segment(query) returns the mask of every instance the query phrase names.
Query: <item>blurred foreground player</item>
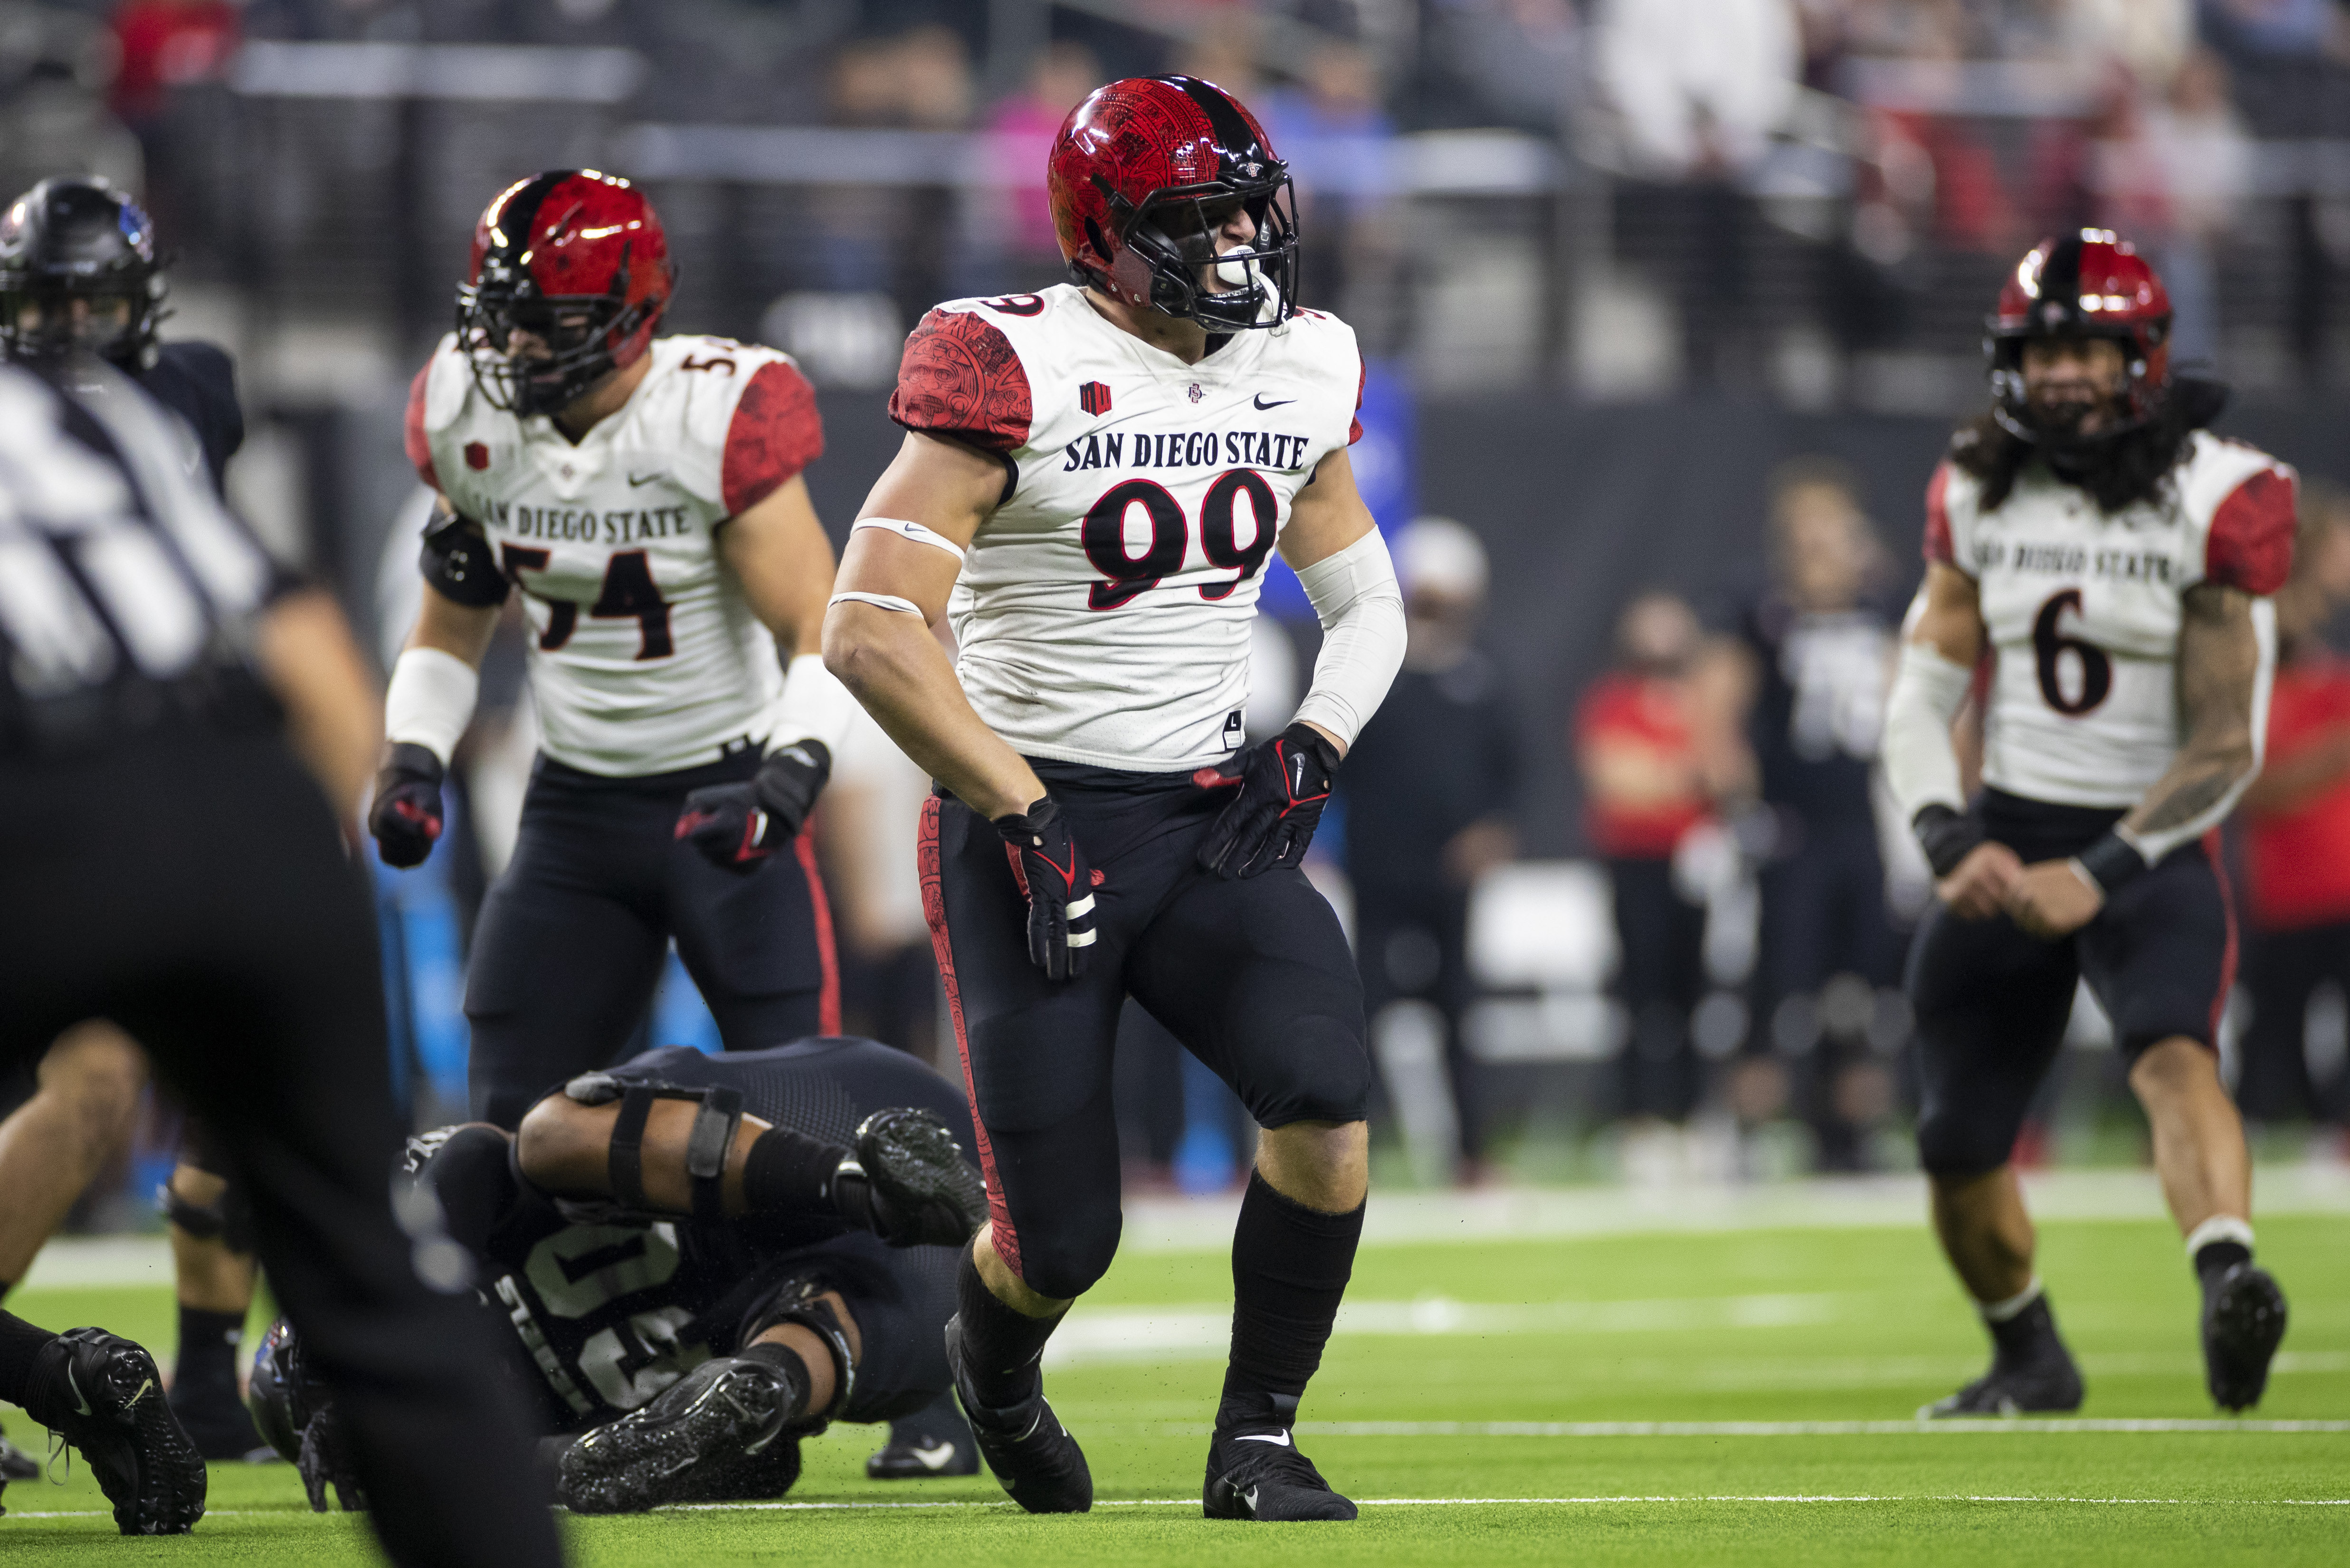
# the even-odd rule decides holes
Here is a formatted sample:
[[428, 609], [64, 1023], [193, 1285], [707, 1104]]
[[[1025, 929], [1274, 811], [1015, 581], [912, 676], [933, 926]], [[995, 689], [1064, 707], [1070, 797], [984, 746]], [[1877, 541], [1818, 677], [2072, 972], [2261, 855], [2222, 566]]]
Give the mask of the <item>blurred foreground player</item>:
[[[2250, 1163], [2241, 1122], [2220, 1077], [2215, 1031], [2234, 975], [2235, 928], [2217, 857], [2216, 830], [2260, 768], [2273, 661], [2272, 596], [2287, 578], [2295, 528], [2293, 472], [2260, 451], [2207, 432], [2224, 389], [2168, 373], [2168, 301], [2154, 271], [2110, 232], [2089, 230], [2041, 244], [2011, 275], [1991, 325], [1992, 411], [1960, 431], [1928, 491], [1927, 578], [1910, 612], [1885, 730], [1888, 779], [1937, 875], [1940, 904], [1919, 932], [1908, 977], [1923, 1053], [1918, 1145], [1943, 1249], [1981, 1311], [1996, 1347], [1991, 1371], [1924, 1415], [1991, 1415], [2076, 1408], [2083, 1387], [2033, 1267], [2033, 1235], [2009, 1159], [2023, 1113], [2060, 1044], [2079, 979], [2104, 1006], [2152, 1131], [2155, 1163], [2203, 1292], [2201, 1331], [2210, 1397], [2230, 1411], [2256, 1404], [2286, 1323], [2283, 1294], [2251, 1255]], [[1981, 798], [1968, 809], [1950, 730], [1988, 652]]]
[[[972, 1134], [959, 1092], [912, 1058], [868, 1040], [830, 1038], [719, 1057], [670, 1046], [575, 1080], [529, 1110], [518, 1137], [482, 1123], [441, 1129], [411, 1141], [409, 1165], [473, 1259], [483, 1310], [494, 1316], [504, 1363], [556, 1454], [556, 1498], [576, 1512], [638, 1511], [666, 1503], [782, 1496], [799, 1475], [799, 1442], [834, 1420], [873, 1422], [915, 1414], [942, 1397], [949, 1380], [941, 1333], [953, 1306], [957, 1251], [986, 1214], [981, 1175], [962, 1153]], [[349, 1468], [331, 1377], [318, 1374], [282, 1324], [256, 1359], [252, 1397], [258, 1423], [301, 1471], [314, 1507], [323, 1512], [330, 1483], [348, 1508], [367, 1506]]]
[[[386, 1552], [399, 1563], [554, 1564], [559, 1558], [551, 1527], [511, 1487], [527, 1463], [513, 1411], [480, 1374], [489, 1348], [459, 1303], [418, 1278], [431, 1246], [395, 1224], [384, 1184], [397, 1149], [377, 950], [367, 889], [340, 843], [338, 816], [355, 805], [376, 741], [371, 691], [331, 598], [290, 586], [197, 477], [187, 435], [111, 369], [78, 362], [52, 382], [11, 366], [0, 376], [0, 1062], [39, 1051], [84, 1019], [110, 1017], [145, 1044], [164, 1083], [214, 1129], [253, 1194], [256, 1248], [281, 1301], [348, 1396], [360, 1475], [387, 1507], [377, 1521]], [[184, 1532], [203, 1511], [203, 1469], [165, 1406], [146, 1353], [95, 1330], [59, 1337], [0, 1314], [0, 1392], [84, 1449], [128, 1532]]]
[[[1232, 1353], [1208, 1459], [1202, 1502], [1211, 1518], [1352, 1519], [1357, 1511], [1297, 1449], [1291, 1430], [1351, 1271], [1368, 1181], [1365, 1113], [1369, 1084], [1359, 979], [1335, 913], [1299, 869], [1344, 753], [1381, 701], [1403, 656], [1404, 618], [1393, 566], [1348, 466], [1363, 368], [1351, 329], [1294, 303], [1296, 244], [1288, 174], [1245, 109], [1212, 84], [1181, 76], [1113, 82], [1072, 111], [1050, 154], [1049, 195], [1075, 284], [933, 309], [909, 339], [890, 412], [910, 432], [854, 527], [826, 630], [825, 656], [897, 743], [942, 786], [925, 809], [920, 852], [925, 907], [969, 1083], [993, 1213], [962, 1270], [950, 1355], [980, 1449], [1016, 1502], [1034, 1512], [1086, 1511], [1093, 1498], [1085, 1456], [1044, 1400], [1037, 1360], [1062, 1314], [1110, 1265], [1122, 1222], [1111, 1065], [1117, 1021], [1128, 993], [1234, 1089], [1264, 1132], [1235, 1232]], [[1326, 629], [1309, 693], [1278, 738], [1244, 748], [1251, 618], [1276, 540]], [[951, 609], [961, 659], [951, 668], [929, 626]]]
[[[46, 180], [17, 197], [0, 218], [0, 352], [15, 361], [62, 363], [76, 354], [93, 355], [130, 378], [189, 425], [215, 493], [244, 434], [230, 356], [211, 342], [160, 339], [169, 291], [166, 266], [151, 221], [136, 203], [99, 178]], [[0, 1293], [18, 1278], [99, 1170], [119, 1155], [128, 1138], [147, 1071], [144, 1056], [118, 1026], [97, 1019], [79, 1025], [26, 1072], [35, 1092], [0, 1125], [0, 1189], [13, 1199], [0, 1213]], [[241, 1456], [259, 1444], [236, 1392], [234, 1347], [244, 1317], [220, 1312], [214, 1275], [251, 1275], [250, 1240], [235, 1221], [246, 1210], [242, 1195], [205, 1164], [200, 1130], [190, 1128], [187, 1149], [162, 1192], [174, 1250], [181, 1334], [170, 1400], [201, 1451], [211, 1459]], [[38, 1472], [0, 1442], [0, 1480]]]
[[473, 1114], [509, 1129], [547, 1085], [612, 1061], [650, 1004], [671, 939], [732, 1051], [837, 1030], [837, 983], [830, 918], [804, 825], [855, 710], [817, 654], [834, 559], [800, 472], [823, 447], [812, 390], [785, 355], [704, 337], [653, 337], [672, 293], [673, 270], [658, 216], [628, 182], [590, 171], [552, 171], [518, 182], [494, 198], [478, 223], [458, 324], [414, 381], [406, 419], [408, 456], [442, 501], [423, 543], [421, 610], [385, 698], [389, 752], [369, 821], [387, 865], [421, 864], [442, 830], [442, 777], [475, 707], [479, 665], [505, 598], [520, 587], [530, 617], [531, 684], [543, 734], [513, 859], [483, 903], [467, 975]]

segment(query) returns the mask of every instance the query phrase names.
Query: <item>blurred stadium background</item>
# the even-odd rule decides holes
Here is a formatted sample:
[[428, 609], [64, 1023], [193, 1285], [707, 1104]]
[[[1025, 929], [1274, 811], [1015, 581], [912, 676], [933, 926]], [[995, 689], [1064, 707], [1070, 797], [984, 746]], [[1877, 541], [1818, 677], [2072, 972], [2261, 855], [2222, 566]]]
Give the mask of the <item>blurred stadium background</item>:
[[[408, 624], [420, 492], [399, 440], [407, 381], [448, 322], [473, 217], [503, 185], [542, 166], [601, 167], [647, 185], [683, 265], [671, 325], [787, 348], [820, 386], [829, 448], [809, 479], [837, 535], [899, 437], [883, 410], [904, 333], [936, 299], [1042, 287], [1061, 275], [1041, 192], [1045, 146], [1066, 109], [1101, 79], [1170, 68], [1211, 77], [1254, 106], [1299, 177], [1308, 300], [1353, 321], [1372, 360], [1358, 471], [1404, 561], [1438, 760], [1357, 770], [1318, 872], [1357, 932], [1378, 1017], [1382, 1183], [1731, 1180], [1911, 1164], [1900, 950], [1927, 888], [1906, 835], [1871, 816], [1867, 786], [1890, 628], [1915, 580], [1922, 487], [1950, 426], [1981, 399], [1981, 322], [2004, 270], [2043, 232], [2110, 224], [2153, 255], [2178, 303], [2177, 348], [2238, 388], [2225, 424], [2324, 480], [2350, 476], [2350, 9], [2334, 0], [88, 0], [0, 5], [0, 168], [11, 191], [57, 172], [99, 172], [142, 195], [176, 254], [170, 335], [215, 338], [237, 356], [250, 431], [231, 490], [275, 546], [336, 587], [386, 661]], [[420, 1121], [463, 1102], [463, 950], [473, 905], [508, 848], [532, 732], [509, 637], [469, 748], [459, 854], [380, 878], [390, 980]], [[939, 1003], [912, 877], [911, 815], [924, 783], [876, 736], [828, 794], [820, 832], [847, 950], [851, 1027], [936, 1057]], [[1246, 1125], [1224, 1091], [1139, 1016], [1121, 1042], [1130, 1178], [1138, 1190], [1215, 1191], [1245, 1171]], [[2342, 961], [2269, 1026], [2246, 1097], [2264, 1158], [2342, 1162], [2348, 970]], [[2022, 1151], [2028, 1163], [2139, 1164], [2144, 1132], [2087, 1001]], [[1259, 649], [1259, 700], [1282, 718], [1317, 634], [1292, 583]], [[132, 1165], [78, 1216], [85, 1229], [142, 1225], [171, 1139], [161, 1110]], [[681, 972], [646, 1025], [649, 1042], [712, 1037]], [[1367, 826], [1401, 815], [1448, 826], [1416, 846]], [[2251, 1004], [2240, 995], [2228, 1036], [2234, 1074]]]

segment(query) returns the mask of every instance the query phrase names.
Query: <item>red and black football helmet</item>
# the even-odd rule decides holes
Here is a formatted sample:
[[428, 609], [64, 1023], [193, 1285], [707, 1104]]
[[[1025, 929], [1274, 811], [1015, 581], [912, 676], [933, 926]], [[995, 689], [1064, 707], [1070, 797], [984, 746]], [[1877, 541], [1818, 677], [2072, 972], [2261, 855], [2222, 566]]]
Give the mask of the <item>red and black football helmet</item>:
[[[1053, 145], [1048, 164], [1048, 194], [1060, 245], [1074, 280], [1119, 300], [1194, 320], [1215, 333], [1278, 325], [1295, 310], [1298, 234], [1292, 178], [1254, 117], [1225, 90], [1198, 78], [1173, 75], [1123, 78], [1096, 90], [1070, 113]], [[1256, 238], [1246, 248], [1216, 254], [1208, 208], [1237, 198], [1256, 225]], [[1202, 281], [1211, 265], [1229, 290], [1211, 291]]]
[[[483, 395], [494, 407], [523, 415], [552, 414], [644, 354], [674, 288], [676, 274], [660, 222], [649, 201], [626, 180], [593, 171], [556, 170], [516, 182], [490, 202], [473, 233], [469, 279], [458, 291], [456, 331]], [[519, 331], [546, 346], [545, 355], [516, 354], [512, 338]]]
[[2026, 397], [2022, 361], [2024, 342], [2043, 337], [2103, 337], [2118, 341], [2124, 348], [2127, 379], [2121, 420], [2099, 434], [2099, 439], [2143, 425], [2158, 411], [2170, 382], [2168, 354], [2172, 308], [2160, 277], [2130, 243], [2107, 230], [2085, 229], [2043, 242], [2025, 255], [2003, 285], [1985, 340], [1994, 417], [2007, 431], [2025, 441], [2042, 440]]

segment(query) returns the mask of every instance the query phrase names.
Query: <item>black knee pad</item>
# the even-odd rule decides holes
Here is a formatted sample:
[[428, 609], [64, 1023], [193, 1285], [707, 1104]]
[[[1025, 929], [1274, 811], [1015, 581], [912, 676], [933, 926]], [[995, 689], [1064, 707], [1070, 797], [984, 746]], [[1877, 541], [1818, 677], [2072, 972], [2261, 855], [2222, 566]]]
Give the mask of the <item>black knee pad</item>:
[[1049, 1239], [1019, 1233], [1018, 1277], [1032, 1290], [1049, 1298], [1070, 1299], [1085, 1293], [1107, 1272], [1117, 1251], [1122, 1225], [1114, 1207], [1107, 1223], [1085, 1226], [1076, 1233]]
[[689, 1137], [686, 1158], [693, 1219], [703, 1223], [724, 1224], [722, 1180], [726, 1155], [743, 1116], [742, 1092], [726, 1086], [692, 1087], [660, 1082], [623, 1081], [601, 1071], [574, 1077], [561, 1092], [573, 1102], [593, 1106], [620, 1101], [620, 1109], [610, 1137], [608, 1170], [614, 1202], [625, 1210], [650, 1211], [642, 1183], [641, 1137], [653, 1104], [661, 1098], [693, 1102], [699, 1106]]
[[197, 1241], [222, 1241], [232, 1252], [248, 1256], [255, 1251], [254, 1217], [250, 1200], [241, 1183], [231, 1179], [220, 1197], [210, 1204], [197, 1204], [177, 1194], [167, 1182], [158, 1187], [156, 1194], [158, 1208], [169, 1222]]
[[1367, 1118], [1372, 1083], [1370, 1058], [1360, 1030], [1337, 1018], [1313, 1013], [1294, 1019], [1284, 1029], [1281, 1050], [1246, 1074], [1248, 1109], [1263, 1127], [1273, 1128], [1301, 1121], [1355, 1122]]
[[1994, 1169], [2009, 1162], [2021, 1120], [1986, 1113], [1981, 1109], [1929, 1104], [1921, 1112], [1916, 1133], [1920, 1166], [1929, 1176], [1963, 1179]]

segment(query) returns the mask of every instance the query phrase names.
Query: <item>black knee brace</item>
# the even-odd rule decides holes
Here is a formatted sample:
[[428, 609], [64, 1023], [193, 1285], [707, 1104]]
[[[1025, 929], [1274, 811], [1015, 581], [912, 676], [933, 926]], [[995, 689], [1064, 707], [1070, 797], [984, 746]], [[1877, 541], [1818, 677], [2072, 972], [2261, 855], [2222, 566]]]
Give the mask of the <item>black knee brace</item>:
[[599, 1071], [577, 1076], [565, 1085], [563, 1094], [576, 1103], [596, 1106], [619, 1100], [620, 1108], [611, 1134], [608, 1168], [614, 1202], [624, 1210], [652, 1213], [642, 1185], [641, 1139], [651, 1108], [657, 1100], [669, 1099], [695, 1102], [699, 1107], [689, 1137], [686, 1158], [692, 1216], [698, 1222], [724, 1223], [722, 1179], [727, 1152], [743, 1116], [742, 1092], [728, 1086], [691, 1087], [663, 1083], [624, 1082]]
[[177, 1194], [167, 1182], [156, 1189], [157, 1208], [169, 1222], [198, 1241], [222, 1240], [234, 1253], [249, 1256], [255, 1250], [253, 1210], [242, 1186], [232, 1179], [216, 1200], [209, 1205], [199, 1205]]
[[788, 1434], [808, 1436], [820, 1432], [847, 1407], [854, 1386], [858, 1361], [838, 1314], [824, 1294], [838, 1288], [833, 1282], [816, 1275], [803, 1275], [784, 1282], [746, 1327], [742, 1338], [746, 1345], [769, 1330], [786, 1324], [797, 1324], [815, 1334], [831, 1354], [835, 1375], [834, 1397], [823, 1411], [809, 1410], [804, 1419], [785, 1428]]

